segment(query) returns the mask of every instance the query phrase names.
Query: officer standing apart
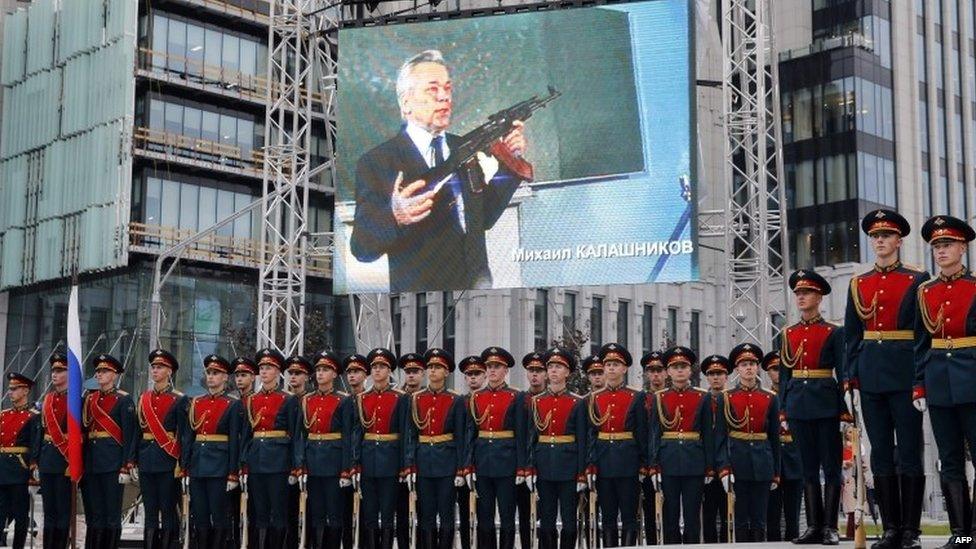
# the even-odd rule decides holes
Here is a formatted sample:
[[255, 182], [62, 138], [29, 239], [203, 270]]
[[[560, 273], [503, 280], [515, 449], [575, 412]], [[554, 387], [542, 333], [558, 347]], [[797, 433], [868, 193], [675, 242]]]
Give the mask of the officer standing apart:
[[193, 398], [190, 402], [183, 444], [182, 460], [184, 485], [189, 487], [192, 521], [195, 532], [196, 548], [203, 549], [224, 546], [232, 535], [228, 511], [228, 493], [238, 488], [239, 441], [242, 419], [241, 402], [226, 394], [230, 365], [226, 359], [217, 355], [209, 355], [203, 361], [207, 394]]
[[[526, 409], [523, 403], [524, 394], [509, 387], [506, 382], [508, 371], [514, 364], [514, 359], [508, 351], [499, 347], [490, 347], [481, 352], [481, 358], [487, 369], [487, 386], [476, 392], [469, 400], [466, 429], [468, 453], [466, 472], [467, 481], [477, 490], [477, 548], [482, 549], [513, 549], [515, 537], [515, 484], [529, 482], [531, 491], [533, 479], [531, 475], [526, 475], [527, 454]], [[500, 521], [500, 538], [496, 540], [495, 524], [496, 508]]]
[[260, 549], [272, 549], [282, 547], [286, 538], [287, 520], [288, 486], [297, 482], [292, 443], [293, 437], [297, 436], [298, 400], [280, 388], [281, 373], [285, 365], [285, 359], [277, 350], [266, 348], [257, 351], [255, 359], [259, 369], [260, 389], [248, 398], [245, 403], [245, 418], [242, 431], [243, 449], [241, 456], [241, 484], [249, 493], [249, 500], [253, 507], [257, 538], [250, 541]]
[[[645, 406], [649, 415], [652, 408], [655, 393], [666, 388], [666, 382], [667, 376], [662, 353], [658, 351], [653, 351], [645, 354], [641, 360], [647, 390], [645, 394]], [[645, 476], [641, 483], [642, 495], [642, 509], [645, 534], [645, 544], [652, 545], [657, 545], [657, 531], [655, 503], [656, 491], [650, 476]]]
[[[841, 328], [825, 321], [819, 311], [823, 296], [830, 293], [831, 287], [822, 276], [811, 270], [797, 270], [790, 276], [789, 283], [802, 319], [783, 331], [781, 357], [784, 368], [781, 372], [782, 421], [791, 429], [800, 452], [804, 470], [804, 496], [807, 513], [807, 529], [793, 543], [835, 545], [839, 543], [837, 527], [841, 481], [841, 444], [840, 421], [850, 422], [852, 418], [845, 408], [839, 380], [843, 380], [844, 342]], [[823, 490], [820, 483], [821, 470], [824, 478]]]
[[121, 517], [123, 486], [131, 480], [130, 473], [135, 461], [137, 438], [137, 422], [133, 400], [128, 394], [115, 388], [118, 377], [124, 370], [122, 365], [113, 355], [101, 354], [92, 359], [98, 389], [87, 392], [83, 404], [83, 429], [87, 442], [84, 449], [85, 462], [84, 475], [81, 485], [84, 497], [86, 521], [86, 546], [95, 549], [117, 547], [121, 532]]
[[23, 549], [30, 526], [29, 511], [32, 505], [31, 493], [37, 493], [36, 482], [31, 477], [28, 464], [32, 439], [37, 436], [39, 425], [38, 411], [30, 407], [29, 395], [34, 383], [30, 378], [15, 372], [7, 373], [8, 386], [8, 396], [12, 407], [0, 411], [0, 515], [14, 522], [14, 532], [12, 548]]
[[[608, 343], [601, 348], [599, 356], [606, 373], [606, 387], [590, 394], [587, 400], [588, 430], [587, 481], [591, 491], [595, 488], [602, 519], [602, 538], [604, 547], [636, 545], [638, 532], [637, 516], [640, 476], [647, 465], [647, 418], [644, 392], [625, 386], [626, 372], [632, 361], [629, 351], [618, 343]], [[618, 517], [622, 527], [622, 536], [618, 530]]]
[[56, 549], [63, 549], [67, 546], [71, 513], [71, 482], [67, 472], [67, 391], [68, 385], [67, 358], [64, 354], [56, 352], [49, 358], [52, 390], [45, 394], [42, 400], [40, 428], [36, 432], [32, 442], [31, 469], [35, 482], [39, 482], [43, 494], [43, 536], [45, 548]]
[[345, 393], [335, 389], [335, 379], [343, 374], [340, 358], [330, 351], [320, 351], [315, 358], [315, 374], [316, 390], [304, 396], [301, 401], [300, 435], [295, 446], [307, 491], [307, 516], [309, 549], [338, 549], [342, 538], [342, 523], [344, 500], [341, 496], [341, 487], [351, 484], [351, 437], [355, 416], [354, 401]]
[[728, 431], [729, 469], [719, 472], [725, 491], [735, 490], [735, 541], [754, 542], [766, 541], [766, 524], [769, 493], [778, 487], [780, 480], [779, 401], [776, 394], [762, 387], [758, 375], [763, 352], [757, 345], [742, 343], [731, 350], [729, 359], [739, 375], [737, 386], [726, 392], [723, 402], [723, 428]]
[[[537, 487], [539, 494], [539, 549], [573, 549], [576, 545], [578, 522], [577, 513], [578, 493], [586, 490], [585, 482], [587, 422], [584, 399], [568, 391], [566, 382], [576, 366], [575, 357], [569, 350], [557, 347], [548, 351], [544, 357], [549, 388], [533, 398], [530, 404], [530, 469], [538, 476]], [[562, 530], [556, 531], [557, 515], [561, 521]]]
[[358, 485], [361, 474], [362, 510], [365, 529], [361, 537], [361, 548], [391, 549], [395, 535], [395, 519], [398, 485], [398, 480], [403, 477], [402, 435], [407, 422], [409, 401], [391, 383], [390, 375], [397, 366], [397, 358], [390, 350], [383, 348], [372, 349], [366, 358], [373, 383], [371, 388], [357, 396], [358, 421], [354, 429], [352, 452], [354, 487]]
[[[720, 482], [708, 482], [704, 488], [702, 510], [702, 535], [704, 543], [725, 543], [729, 541], [728, 534], [728, 501], [727, 494]], [[702, 359], [700, 366], [705, 375], [708, 385], [709, 409], [713, 435], [716, 429], [721, 429], [724, 421], [723, 409], [724, 395], [728, 375], [731, 369], [729, 361], [724, 355], [714, 354]]]
[[[698, 361], [695, 353], [687, 347], [675, 346], [664, 352], [664, 359], [672, 382], [671, 387], [656, 393], [650, 419], [650, 464], [647, 471], [658, 489], [663, 491], [664, 544], [678, 543], [693, 544], [700, 542], [700, 511], [704, 485], [713, 481], [716, 469], [723, 465], [726, 454], [725, 441], [720, 430], [713, 431], [711, 423], [710, 400], [705, 390], [692, 386], [690, 380], [693, 365]], [[679, 526], [683, 522], [683, 531]]]
[[431, 348], [423, 355], [428, 381], [427, 387], [413, 393], [410, 397], [410, 419], [407, 423], [405, 462], [409, 490], [417, 492], [418, 503], [420, 547], [427, 549], [452, 549], [454, 545], [455, 507], [455, 487], [463, 484], [465, 407], [463, 398], [446, 388], [447, 377], [455, 368], [453, 357], [443, 349]]
[[973, 535], [970, 493], [965, 474], [966, 441], [970, 449], [970, 460], [976, 443], [976, 324], [973, 304], [976, 300], [976, 279], [961, 262], [968, 245], [976, 236], [976, 232], [962, 220], [941, 214], [925, 222], [921, 231], [923, 239], [930, 244], [940, 274], [921, 286], [918, 295], [919, 311], [924, 331], [916, 344], [916, 373], [912, 398], [916, 409], [923, 412], [928, 409], [941, 463], [940, 478], [947, 509], [952, 537], [944, 547], [958, 547], [965, 537]]
[[136, 467], [131, 470], [132, 478], [140, 484], [145, 514], [143, 539], [145, 548], [159, 547], [168, 548], [174, 546], [179, 541], [179, 507], [177, 467], [181, 449], [180, 443], [182, 418], [186, 412], [186, 399], [173, 386], [172, 377], [179, 368], [177, 359], [166, 350], [156, 349], [149, 354], [148, 359], [150, 366], [149, 376], [154, 386], [141, 395], [136, 410], [143, 437], [138, 446]]
[[[872, 545], [873, 549], [920, 548], [920, 520], [925, 480], [922, 462], [922, 414], [912, 406], [911, 392], [914, 380], [914, 353], [915, 327], [922, 328], [918, 320], [917, 294], [919, 285], [930, 278], [927, 273], [905, 266], [898, 260], [902, 239], [910, 233], [910, 224], [894, 210], [879, 209], [868, 213], [861, 222], [861, 229], [867, 234], [875, 254], [875, 264], [872, 270], [852, 278], [847, 302], [844, 332], [847, 357], [846, 397], [849, 410], [860, 405], [871, 446], [870, 461], [884, 530], [880, 540]], [[895, 460], [895, 442], [897, 438], [898, 467]]]
[[[767, 516], [767, 541], [792, 540], [799, 536], [799, 517], [801, 506], [801, 496], [803, 489], [803, 470], [798, 446], [785, 421], [779, 421], [781, 453], [780, 480], [779, 486], [771, 491]], [[778, 350], [765, 354], [761, 365], [770, 377], [771, 389], [780, 396], [780, 356]]]
[[[463, 358], [458, 364], [458, 368], [464, 375], [468, 393], [463, 398], [465, 410], [470, 410], [470, 399], [473, 394], [485, 386], [486, 380], [486, 367], [478, 354]], [[461, 549], [471, 549], [471, 529], [470, 516], [472, 511], [469, 484], [465, 481], [456, 491], [459, 519]], [[464, 454], [467, 456], [467, 449]], [[464, 438], [467, 439], [467, 433]]]

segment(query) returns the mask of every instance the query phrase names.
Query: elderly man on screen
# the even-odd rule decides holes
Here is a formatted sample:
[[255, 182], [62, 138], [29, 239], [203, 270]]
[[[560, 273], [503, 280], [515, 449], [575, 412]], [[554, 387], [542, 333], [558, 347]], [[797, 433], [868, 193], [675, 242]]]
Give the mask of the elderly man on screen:
[[[492, 156], [480, 154], [474, 170], [460, 169], [443, 185], [420, 179], [424, 173], [450, 158], [452, 147], [457, 147], [461, 137], [447, 132], [452, 116], [452, 83], [449, 68], [438, 50], [427, 50], [407, 60], [399, 70], [396, 87], [403, 125], [395, 136], [367, 152], [358, 160], [356, 171], [356, 209], [350, 246], [353, 254], [359, 261], [372, 262], [387, 254], [389, 261], [391, 291], [480, 288], [491, 288], [491, 275], [488, 264], [485, 234], [500, 218], [521, 180]], [[515, 157], [524, 154], [527, 145], [521, 121], [502, 141]]]

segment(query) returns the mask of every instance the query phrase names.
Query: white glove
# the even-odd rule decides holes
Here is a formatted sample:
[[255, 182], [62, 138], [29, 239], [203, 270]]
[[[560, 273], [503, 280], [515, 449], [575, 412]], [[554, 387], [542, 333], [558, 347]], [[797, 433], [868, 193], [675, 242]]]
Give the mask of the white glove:
[[[181, 479], [181, 483], [183, 492], [187, 492], [189, 491], [190, 481], [189, 477], [184, 477]], [[243, 478], [246, 486], [246, 474]]]
[[361, 477], [359, 472], [356, 472], [350, 477], [351, 485], [354, 491], [361, 491], [361, 485], [360, 483]]
[[307, 474], [303, 473], [298, 478], [298, 482], [300, 490], [304, 492], [307, 488]]
[[138, 467], [134, 467], [130, 470], [131, 480], [134, 482], [138, 483], [139, 481], [139, 471]]
[[131, 482], [132, 478], [130, 474], [124, 473], [120, 473], [118, 477], [118, 483], [123, 485]]
[[576, 485], [576, 492], [581, 493], [587, 490], [588, 486], [589, 485], [585, 482], [577, 482]]
[[240, 483], [242, 488], [242, 491], [246, 493], [248, 489], [248, 475], [246, 474], [242, 474], [239, 478]]
[[525, 483], [525, 477], [523, 476], [517, 476], [516, 479], [516, 486], [521, 485]]
[[414, 492], [416, 488], [416, 473], [411, 472], [405, 476], [405, 481], [407, 485], [408, 491]]
[[790, 429], [786, 420], [784, 420], [780, 422], [780, 426], [783, 431], [787, 431]]
[[291, 487], [292, 486], [296, 485], [298, 482], [298, 477], [293, 475], [289, 475], [288, 478], [288, 483]]
[[643, 472], [639, 472], [638, 478], [640, 483], [642, 484], [646, 478], [646, 476]]
[[707, 485], [711, 483], [714, 479], [714, 476], [712, 475], [706, 475], [704, 478], [704, 484]]
[[651, 475], [651, 480], [653, 489], [658, 493], [661, 489], [661, 474], [658, 472], [656, 472]]
[[588, 489], [591, 491], [595, 490], [596, 482], [596, 474], [591, 472], [586, 474], [586, 481]]
[[925, 397], [913, 400], [913, 406], [920, 412], [925, 412], [927, 408], [926, 398]]
[[339, 483], [339, 487], [342, 488], [350, 487], [352, 484], [351, 480], [348, 478], [340, 478]]
[[476, 490], [477, 477], [475, 472], [471, 472], [466, 475], [466, 482], [468, 486], [469, 490]]
[[778, 483], [774, 481], [771, 483], [770, 491], [773, 491], [777, 489], [778, 487]]
[[463, 476], [459, 475], [456, 475], [454, 481], [454, 485], [456, 488], [460, 488], [464, 486], [465, 484], [465, 480]]
[[536, 479], [536, 475], [527, 475], [524, 482], [526, 486], [530, 492], [534, 492], [535, 490]]
[[40, 486], [35, 484], [31, 484], [30, 486], [29, 484], [29, 493], [31, 497], [36, 497], [39, 491]]
[[727, 493], [732, 491], [733, 486], [735, 481], [734, 478], [734, 474], [730, 473], [722, 478], [722, 484], [724, 489]]
[[859, 404], [860, 402], [860, 390], [855, 388], [850, 390], [846, 391], [844, 396], [846, 405], [848, 410], [852, 413]]
[[226, 492], [230, 492], [238, 488], [239, 487], [239, 483], [235, 481], [228, 481], [226, 485]]
[[36, 482], [40, 482], [40, 476], [39, 469], [35, 467], [31, 472], [32, 479]]

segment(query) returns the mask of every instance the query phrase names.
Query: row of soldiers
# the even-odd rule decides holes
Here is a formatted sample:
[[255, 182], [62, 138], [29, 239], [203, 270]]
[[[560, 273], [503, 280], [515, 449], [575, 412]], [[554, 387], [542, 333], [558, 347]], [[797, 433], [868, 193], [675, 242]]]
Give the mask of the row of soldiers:
[[[924, 479], [921, 463], [921, 413], [928, 409], [939, 451], [941, 482], [953, 535], [946, 547], [970, 543], [973, 523], [965, 474], [965, 443], [976, 443], [976, 320], [976, 281], [961, 261], [976, 232], [960, 219], [941, 215], [926, 221], [921, 234], [932, 246], [938, 277], [901, 264], [898, 250], [911, 227], [896, 211], [876, 210], [861, 222], [877, 258], [873, 270], [852, 278], [844, 327], [826, 322], [820, 314], [821, 299], [832, 291], [825, 278], [810, 270], [795, 271], [788, 279], [801, 320], [783, 331], [780, 354], [766, 354], [749, 342], [699, 361], [692, 350], [679, 346], [641, 358], [652, 387], [646, 392], [625, 385], [632, 355], [621, 345], [612, 342], [581, 362], [593, 390], [582, 397], [567, 390], [567, 381], [577, 367], [574, 355], [561, 347], [524, 357], [531, 391], [516, 391], [505, 383], [515, 358], [497, 346], [457, 362], [442, 348], [398, 357], [385, 348], [340, 359], [330, 352], [286, 359], [271, 348], [231, 362], [213, 354], [205, 359], [207, 395], [189, 399], [175, 392], [170, 381], [179, 364], [169, 352], [156, 349], [149, 358], [153, 387], [134, 400], [114, 387], [123, 366], [108, 354], [92, 360], [99, 388], [84, 397], [85, 475], [82, 484], [89, 547], [113, 547], [118, 544], [122, 485], [139, 481], [146, 513], [146, 546], [173, 547], [179, 536], [179, 494], [188, 496], [194, 541], [202, 548], [230, 544], [277, 548], [297, 539], [313, 547], [335, 547], [355, 532], [360, 547], [392, 548], [399, 523], [407, 527], [397, 546], [453, 547], [458, 514], [463, 546], [514, 548], [519, 511], [523, 548], [535, 535], [543, 549], [574, 546], [581, 526], [590, 544], [697, 543], [701, 529], [710, 540], [731, 535], [715, 528], [724, 501], [734, 501], [731, 531], [737, 541], [770, 539], [769, 508], [784, 509], [787, 539], [799, 544], [838, 544], [837, 522], [841, 483], [841, 428], [860, 409], [872, 444], [871, 461], [884, 529], [874, 549], [917, 548]], [[31, 380], [10, 374], [11, 407], [0, 418], [0, 505], [18, 514], [29, 483], [43, 486], [45, 545], [64, 547], [70, 506], [66, 468], [65, 358], [56, 354], [51, 361], [52, 391], [44, 395], [39, 413], [28, 405]], [[314, 377], [316, 391], [302, 395], [278, 387], [283, 369]], [[456, 366], [468, 379], [469, 395], [457, 395], [445, 386]], [[391, 373], [401, 368], [415, 390], [408, 393], [392, 386]], [[697, 366], [707, 376], [709, 390], [694, 387], [690, 380]], [[798, 533], [800, 491], [806, 507], [806, 531]], [[239, 398], [226, 392], [229, 374], [239, 377]], [[778, 392], [761, 386], [758, 369], [766, 369]], [[229, 520], [231, 501], [242, 505], [239, 526]], [[352, 394], [337, 391], [336, 379], [345, 374]], [[297, 501], [298, 525], [289, 516], [290, 500]], [[727, 389], [725, 376], [735, 370], [736, 386]]]

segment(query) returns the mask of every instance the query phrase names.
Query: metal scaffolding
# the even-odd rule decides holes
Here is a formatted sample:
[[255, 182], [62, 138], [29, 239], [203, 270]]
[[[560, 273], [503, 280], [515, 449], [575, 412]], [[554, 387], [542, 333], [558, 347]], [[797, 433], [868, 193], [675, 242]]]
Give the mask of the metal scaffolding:
[[729, 206], [725, 213], [724, 231], [726, 240], [728, 284], [728, 310], [736, 341], [752, 341], [769, 349], [779, 329], [774, 319], [785, 321], [785, 273], [788, 269], [787, 243], [783, 231], [785, 220], [785, 192], [781, 182], [782, 166], [776, 57], [772, 45], [770, 0], [722, 0], [723, 77], [722, 81], [725, 146], [725, 185]]

